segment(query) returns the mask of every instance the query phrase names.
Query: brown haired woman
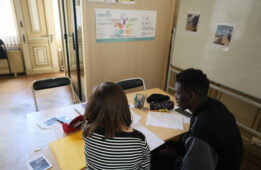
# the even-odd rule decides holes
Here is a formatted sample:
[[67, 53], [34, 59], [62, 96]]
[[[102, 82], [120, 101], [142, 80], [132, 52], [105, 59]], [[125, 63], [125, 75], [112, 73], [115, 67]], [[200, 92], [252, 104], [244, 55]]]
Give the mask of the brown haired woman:
[[123, 90], [116, 84], [110, 82], [106, 82], [98, 86], [88, 101], [85, 113], [86, 122], [83, 128], [83, 136], [85, 143], [85, 153], [87, 168], [88, 169], [150, 169], [150, 150], [143, 134], [135, 129], [131, 129], [130, 126], [132, 122], [129, 108], [126, 96]]

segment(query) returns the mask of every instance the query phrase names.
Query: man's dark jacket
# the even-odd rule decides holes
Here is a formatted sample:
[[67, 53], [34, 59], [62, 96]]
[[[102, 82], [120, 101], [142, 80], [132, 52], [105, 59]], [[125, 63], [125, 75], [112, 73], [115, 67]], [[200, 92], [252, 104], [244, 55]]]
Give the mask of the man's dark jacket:
[[182, 169], [187, 170], [209, 170], [213, 169], [218, 170], [239, 170], [242, 157], [242, 141], [241, 136], [234, 117], [229, 111], [222, 103], [217, 100], [209, 98], [200, 107], [196, 109], [192, 116], [190, 124], [190, 129], [187, 138], [185, 142], [186, 152], [182, 162]]

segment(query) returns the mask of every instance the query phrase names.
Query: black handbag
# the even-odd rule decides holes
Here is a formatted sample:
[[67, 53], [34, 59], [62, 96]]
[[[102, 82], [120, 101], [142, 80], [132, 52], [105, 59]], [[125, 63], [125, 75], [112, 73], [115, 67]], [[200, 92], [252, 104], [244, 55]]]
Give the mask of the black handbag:
[[7, 57], [7, 53], [6, 48], [4, 43], [0, 38], [0, 59], [5, 59], [9, 58]]
[[148, 98], [147, 96], [147, 101], [148, 103], [155, 102], [160, 102], [165, 101], [170, 99], [170, 97], [166, 95], [158, 94], [151, 94]]

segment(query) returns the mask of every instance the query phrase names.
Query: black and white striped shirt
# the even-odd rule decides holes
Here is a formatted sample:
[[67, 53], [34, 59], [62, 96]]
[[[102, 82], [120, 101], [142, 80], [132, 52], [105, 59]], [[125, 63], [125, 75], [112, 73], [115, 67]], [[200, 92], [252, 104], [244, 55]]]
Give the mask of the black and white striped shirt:
[[122, 169], [127, 170], [127, 169], [131, 170], [146, 169], [144, 170], [150, 169], [150, 150], [144, 135], [140, 132], [136, 130], [132, 132], [117, 132], [114, 138], [107, 139], [103, 140], [104, 134], [104, 130], [100, 129], [94, 132], [91, 137], [87, 137], [83, 136], [85, 143], [85, 156], [88, 169]]

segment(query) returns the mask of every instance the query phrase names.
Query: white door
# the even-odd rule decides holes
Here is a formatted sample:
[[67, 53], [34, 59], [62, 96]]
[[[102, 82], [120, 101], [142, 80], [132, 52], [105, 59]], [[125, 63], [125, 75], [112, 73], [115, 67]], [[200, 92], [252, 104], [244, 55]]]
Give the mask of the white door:
[[[26, 70], [27, 74], [35, 74], [57, 72], [60, 70], [59, 65], [56, 46], [55, 33], [55, 29], [53, 17], [52, 3], [51, 0], [22, 0], [15, 3], [20, 3], [20, 8], [21, 8], [20, 12], [24, 17], [18, 16], [20, 20], [18, 23], [21, 36], [22, 43], [24, 54]], [[19, 4], [15, 4], [16, 11], [20, 11], [16, 9], [19, 8]]]

